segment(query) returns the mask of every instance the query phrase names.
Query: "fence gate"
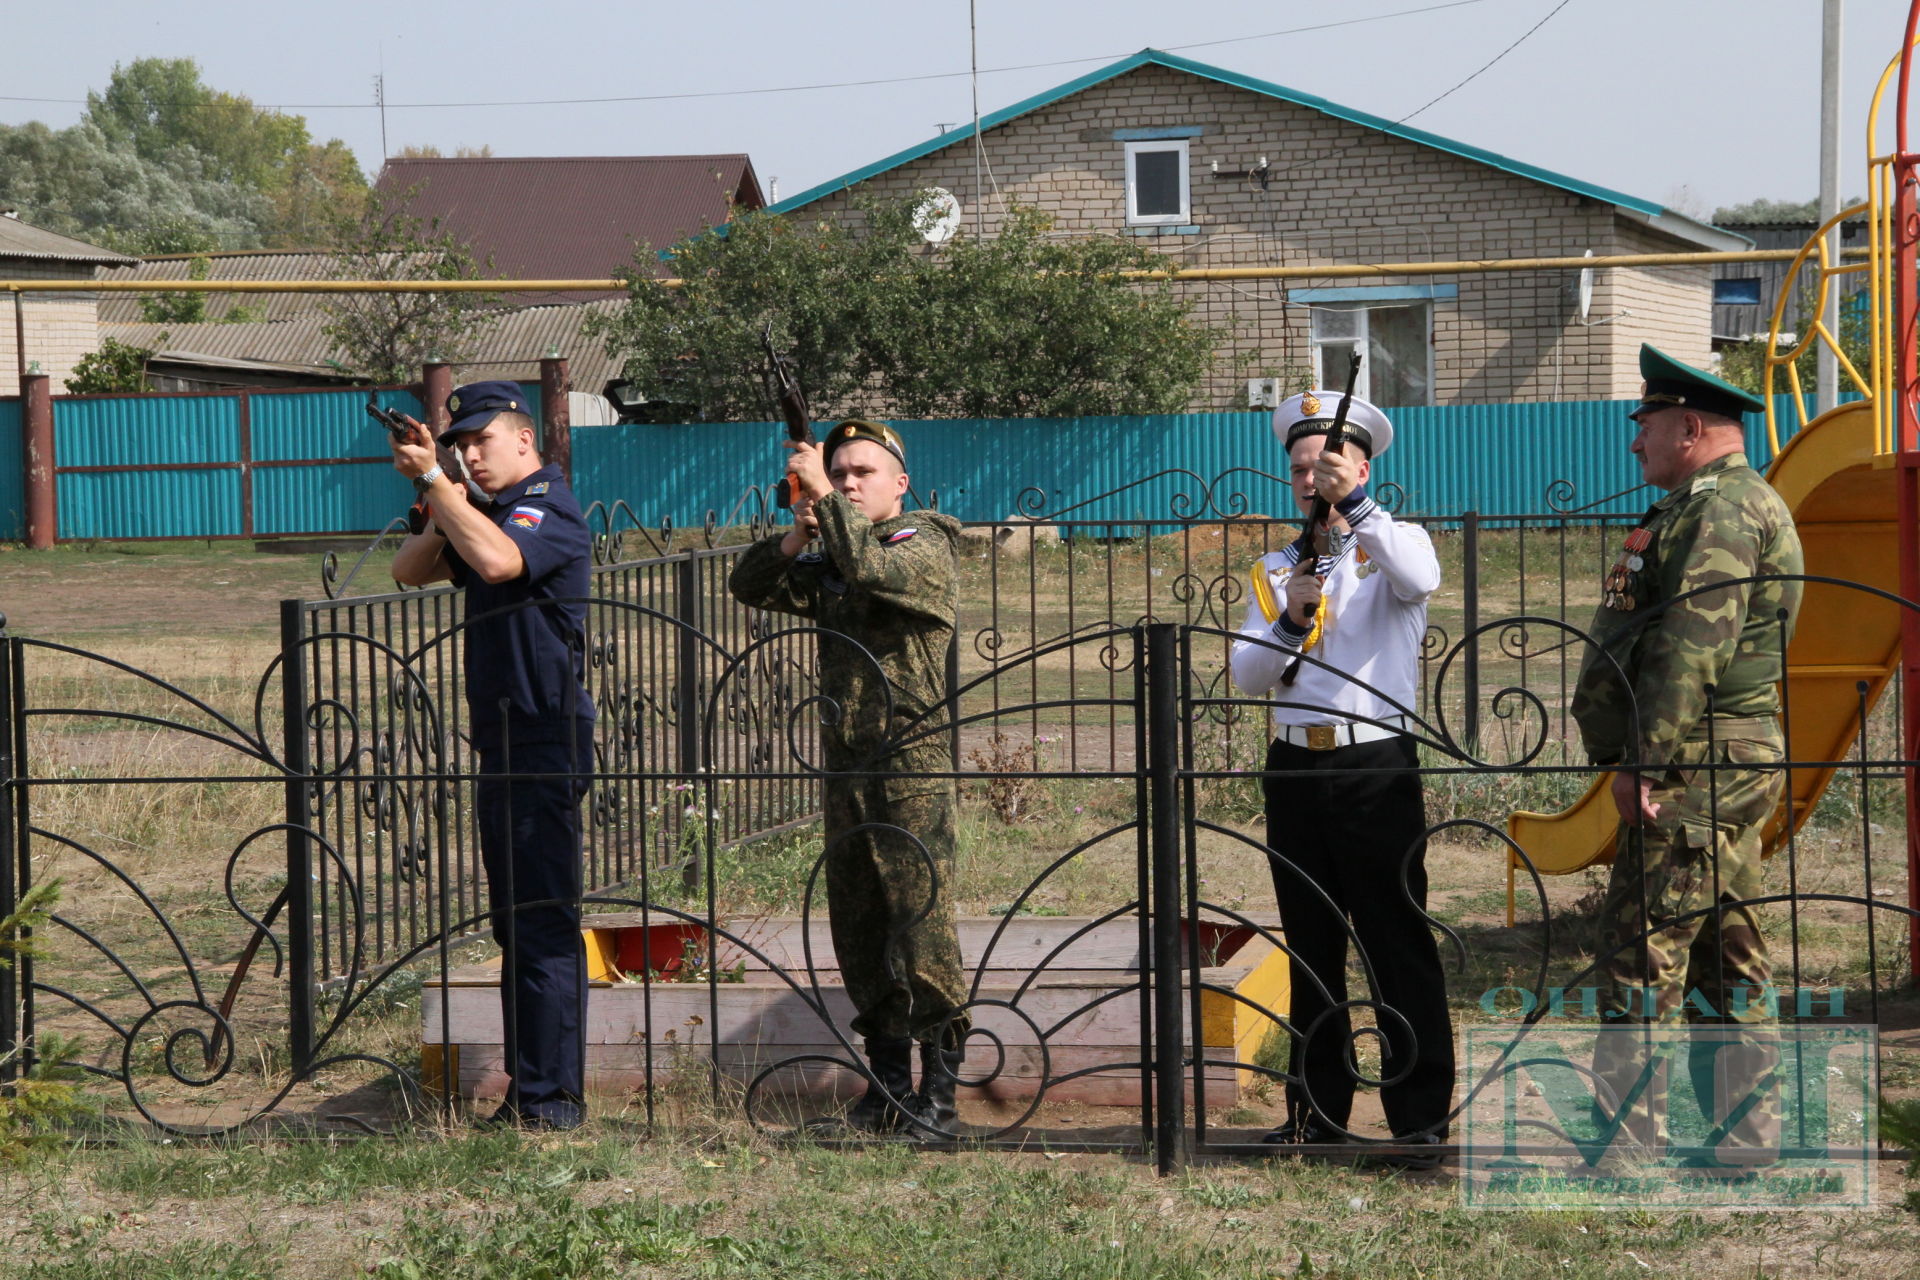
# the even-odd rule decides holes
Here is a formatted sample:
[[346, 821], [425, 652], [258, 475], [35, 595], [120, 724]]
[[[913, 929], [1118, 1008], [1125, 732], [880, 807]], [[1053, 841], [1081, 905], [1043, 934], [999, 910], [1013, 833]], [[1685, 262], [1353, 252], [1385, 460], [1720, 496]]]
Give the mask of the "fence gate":
[[[31, 908], [57, 879], [58, 897], [0, 979], [0, 1080], [66, 1064], [91, 1076], [103, 1102], [176, 1133], [223, 1132], [262, 1122], [375, 1130], [501, 1086], [504, 1048], [472, 817], [473, 764], [459, 679], [462, 624], [456, 592], [423, 591], [285, 605], [280, 652], [265, 671], [238, 678], [225, 654], [186, 654], [165, 674], [47, 641], [0, 636], [0, 916]], [[1363, 1087], [1350, 1126], [1371, 1157], [1403, 1150], [1378, 1114], [1383, 1048], [1403, 1018], [1374, 987], [1379, 958], [1351, 948], [1343, 1006], [1354, 1031], [1289, 1025], [1289, 991], [1306, 981], [1278, 929], [1261, 786], [1269, 716], [1285, 694], [1242, 694], [1228, 677], [1249, 523], [1221, 520], [1155, 536], [1009, 540], [987, 525], [961, 563], [975, 604], [958, 631], [952, 706], [907, 733], [947, 743], [961, 796], [959, 862], [928, 900], [957, 907], [971, 1037], [961, 1079], [961, 1141], [1152, 1153], [1164, 1171], [1195, 1154], [1271, 1154], [1258, 1139], [1285, 1118], [1289, 1034], [1340, 1036]], [[875, 661], [837, 638], [732, 604], [725, 585], [735, 547], [600, 566], [590, 607], [589, 682], [598, 714], [586, 823], [590, 1080], [654, 1120], [718, 1106], [768, 1132], [787, 1131], [866, 1087], [824, 905], [828, 857], [819, 838], [821, 663]], [[1440, 638], [1427, 646], [1419, 704], [1404, 708], [1427, 798], [1425, 911], [1440, 948], [1463, 1072], [1445, 1128], [1456, 1144], [1481, 1131], [1473, 1109], [1517, 1080], [1518, 1051], [1594, 1021], [1601, 860], [1583, 877], [1562, 831], [1507, 815], [1582, 809], [1593, 775], [1567, 737], [1563, 684], [1587, 643], [1565, 584], [1570, 531], [1560, 527], [1558, 561], [1486, 528], [1468, 564], [1492, 566], [1468, 611], [1453, 578], [1431, 607]], [[1860, 677], [1845, 716], [1788, 692], [1788, 726], [1831, 720], [1828, 746], [1795, 745], [1781, 768], [1796, 799], [1758, 892], [1722, 905], [1757, 912], [1771, 951], [1786, 1040], [1849, 1027], [1878, 1032], [1867, 1062], [1904, 1081], [1920, 1051], [1907, 950], [1900, 760], [1885, 685]], [[1809, 578], [1809, 608], [1897, 615], [1910, 605], [1870, 586]], [[1559, 576], [1560, 614], [1508, 607]], [[1541, 1135], [1565, 1116], [1504, 1116]], [[1868, 1129], [1825, 1138], [1864, 1151]], [[1454, 564], [1462, 532], [1438, 532]]]

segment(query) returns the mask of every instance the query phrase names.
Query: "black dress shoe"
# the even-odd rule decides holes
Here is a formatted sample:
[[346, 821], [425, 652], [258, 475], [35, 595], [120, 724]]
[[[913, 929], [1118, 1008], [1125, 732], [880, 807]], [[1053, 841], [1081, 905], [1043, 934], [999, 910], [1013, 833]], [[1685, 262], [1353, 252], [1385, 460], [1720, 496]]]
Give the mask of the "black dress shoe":
[[[1372, 1159], [1372, 1163], [1388, 1168], [1416, 1171], [1424, 1171], [1439, 1168], [1445, 1157], [1439, 1150], [1428, 1152], [1382, 1153]], [[1439, 1135], [1431, 1133], [1394, 1137], [1393, 1143], [1401, 1146], [1438, 1148], [1445, 1145], [1446, 1139]]]
[[564, 1132], [579, 1128], [584, 1118], [581, 1109], [576, 1106], [555, 1107], [536, 1112], [523, 1112], [510, 1104], [502, 1104], [494, 1113], [475, 1122], [475, 1127], [484, 1130], [516, 1129], [528, 1132]]
[[1334, 1145], [1345, 1144], [1349, 1141], [1346, 1136], [1326, 1122], [1315, 1116], [1302, 1119], [1294, 1119], [1271, 1131], [1259, 1140], [1263, 1145], [1286, 1146], [1306, 1144], [1321, 1145]]

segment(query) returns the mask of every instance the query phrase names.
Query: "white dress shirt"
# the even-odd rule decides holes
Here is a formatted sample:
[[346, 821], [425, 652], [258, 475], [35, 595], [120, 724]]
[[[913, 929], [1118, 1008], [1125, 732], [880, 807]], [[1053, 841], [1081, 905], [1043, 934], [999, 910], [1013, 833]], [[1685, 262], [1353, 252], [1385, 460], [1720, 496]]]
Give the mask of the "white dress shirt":
[[1274, 594], [1282, 609], [1280, 620], [1270, 624], [1250, 591], [1247, 616], [1228, 657], [1232, 680], [1243, 693], [1300, 705], [1273, 708], [1275, 725], [1338, 725], [1358, 719], [1389, 721], [1418, 706], [1421, 650], [1427, 623], [1427, 602], [1442, 580], [1430, 536], [1419, 526], [1397, 522], [1358, 489], [1336, 508], [1352, 530], [1319, 564], [1328, 611], [1321, 638], [1300, 666], [1292, 687], [1279, 683], [1305, 635], [1285, 612], [1285, 583], [1306, 547], [1302, 540], [1262, 558], [1256, 571], [1272, 574]]

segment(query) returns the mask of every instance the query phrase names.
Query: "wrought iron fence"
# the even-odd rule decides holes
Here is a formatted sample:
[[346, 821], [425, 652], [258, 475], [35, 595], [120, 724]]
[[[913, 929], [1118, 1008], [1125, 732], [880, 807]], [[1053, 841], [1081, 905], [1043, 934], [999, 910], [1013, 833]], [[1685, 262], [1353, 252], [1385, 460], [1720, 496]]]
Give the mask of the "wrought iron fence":
[[[757, 646], [749, 669], [732, 674], [720, 732], [704, 738], [699, 719], [729, 656], [770, 632], [770, 623], [734, 603], [725, 585], [740, 546], [595, 566], [587, 620], [587, 678], [595, 709], [595, 783], [587, 801], [586, 884], [591, 892], [638, 882], [643, 868], [697, 882], [705, 837], [725, 848], [797, 822], [818, 810], [807, 780], [769, 775], [791, 708], [813, 692], [813, 657], [791, 640]], [[416, 945], [434, 891], [451, 894], [450, 911], [463, 920], [479, 912], [479, 852], [471, 805], [445, 778], [470, 774], [476, 765], [465, 721], [461, 592], [443, 587], [286, 605], [283, 615], [283, 651], [304, 651], [318, 757], [331, 763], [307, 800], [314, 833], [334, 844], [352, 875], [336, 876], [326, 861], [316, 871], [320, 972], [332, 980], [348, 975], [349, 898], [356, 886], [369, 934], [360, 940], [364, 963], [379, 964]], [[724, 774], [731, 785], [726, 806], [702, 806], [688, 788], [708, 772]], [[440, 719], [427, 732], [419, 718], [422, 703], [438, 708]], [[445, 859], [444, 883], [431, 873], [434, 855]]]
[[[11, 1080], [47, 1032], [79, 1038], [49, 1051], [92, 1072], [148, 1120], [179, 1131], [218, 1131], [292, 1109], [315, 1080], [426, 1090], [445, 1105], [500, 1083], [498, 1001], [482, 956], [457, 950], [483, 923], [470, 808], [475, 766], [463, 733], [458, 597], [426, 591], [285, 605], [282, 654], [239, 707], [223, 707], [122, 663], [55, 644], [1, 636], [0, 917], [53, 875], [68, 881], [36, 957], [0, 972], [0, 1070]], [[952, 774], [967, 795], [966, 853], [947, 892], [961, 907], [975, 1037], [963, 1081], [962, 1139], [1151, 1151], [1169, 1169], [1195, 1149], [1247, 1152], [1275, 1114], [1268, 1084], [1289, 1082], [1287, 1009], [1288, 941], [1273, 925], [1260, 791], [1271, 700], [1234, 691], [1221, 674], [1238, 626], [1245, 566], [1291, 533], [1278, 523], [1235, 514], [1161, 532], [1103, 521], [1063, 521], [1057, 546], [1031, 523], [977, 524], [964, 571], [981, 589], [956, 647]], [[802, 842], [773, 864], [771, 898], [743, 894], [731, 878], [770, 854], [746, 840], [813, 813], [821, 779], [813, 633], [739, 610], [724, 590], [735, 549], [720, 545], [599, 567], [590, 604], [589, 679], [598, 714], [585, 853], [600, 1009], [595, 1081], [638, 1089], [649, 1116], [691, 1090], [777, 1130], [865, 1083], [820, 922], [820, 847]], [[1512, 1037], [1562, 1017], [1548, 993], [1590, 983], [1598, 966], [1588, 885], [1542, 874], [1547, 851], [1509, 836], [1506, 813], [1576, 799], [1593, 771], [1566, 753], [1565, 688], [1587, 645], [1582, 565], [1598, 580], [1601, 543], [1573, 514], [1432, 525], [1460, 595], [1435, 605], [1418, 704], [1405, 707], [1429, 801], [1433, 892], [1421, 906], [1448, 945], [1456, 1022], [1488, 1023], [1482, 992], [1519, 990], [1531, 1000]], [[1797, 754], [1783, 763], [1789, 779], [1819, 776], [1826, 798], [1795, 805], [1764, 893], [1736, 903], [1768, 913], [1784, 982], [1875, 1023], [1913, 968], [1896, 882], [1906, 858], [1899, 781], [1909, 768], [1860, 679], [1847, 751]], [[1074, 1095], [1128, 1106], [1122, 1136], [1088, 1136], [1043, 1108]], [[1858, 584], [1810, 578], [1810, 610], [1860, 598], [1891, 617], [1914, 605]], [[1888, 1081], [1916, 1079], [1915, 1048], [1886, 1039], [1880, 1064]], [[1518, 918], [1503, 918], [1501, 886], [1511, 864], [1521, 873]], [[1395, 1016], [1360, 984], [1361, 1027]], [[1454, 1114], [1498, 1079], [1469, 1081]]]

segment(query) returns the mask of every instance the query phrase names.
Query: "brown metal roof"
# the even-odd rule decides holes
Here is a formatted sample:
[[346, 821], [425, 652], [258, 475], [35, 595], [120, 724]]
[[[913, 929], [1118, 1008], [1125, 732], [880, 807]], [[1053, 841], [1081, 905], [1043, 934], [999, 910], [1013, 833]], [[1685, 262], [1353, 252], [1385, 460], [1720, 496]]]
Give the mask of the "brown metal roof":
[[136, 259], [75, 239], [36, 227], [11, 214], [0, 215], [0, 258], [30, 259], [113, 265], [132, 265]]
[[[724, 225], [736, 210], [761, 208], [765, 201], [750, 160], [745, 154], [675, 156], [389, 159], [376, 184], [382, 194], [418, 189], [407, 208], [414, 216], [433, 219], [462, 238], [483, 261], [491, 255], [494, 275], [521, 279], [601, 279], [633, 261], [635, 241], [660, 250], [710, 226]], [[569, 298], [604, 297], [608, 295], [580, 294]]]
[[[102, 322], [100, 336], [154, 351], [170, 364], [204, 363], [219, 368], [253, 367], [264, 372], [310, 373], [336, 379], [342, 372], [332, 361], [332, 344], [323, 332], [325, 316], [313, 315], [279, 322], [170, 324]], [[596, 393], [620, 372], [618, 364], [607, 356], [598, 340], [585, 337], [580, 330], [588, 317], [618, 309], [618, 300], [576, 305], [550, 305], [505, 312], [476, 339], [471, 360], [453, 367], [456, 381], [484, 379], [537, 380], [540, 359], [552, 349], [569, 358], [570, 377], [578, 389]]]

